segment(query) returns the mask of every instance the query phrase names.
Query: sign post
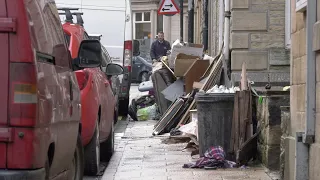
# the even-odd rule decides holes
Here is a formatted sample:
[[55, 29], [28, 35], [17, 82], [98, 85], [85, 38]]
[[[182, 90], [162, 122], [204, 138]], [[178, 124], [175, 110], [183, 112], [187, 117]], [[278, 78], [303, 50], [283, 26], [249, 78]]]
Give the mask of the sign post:
[[180, 13], [180, 41], [183, 42], [183, 0], [180, 0], [180, 10], [179, 8], [175, 2], [174, 0], [162, 0], [162, 1], [159, 7], [158, 12], [159, 15], [173, 16], [174, 15]]
[[180, 43], [183, 43], [183, 10], [184, 12], [183, 7], [183, 0], [180, 0]]
[[172, 0], [162, 0], [162, 2], [160, 6], [159, 5], [158, 14], [161, 15], [174, 15], [180, 12], [179, 8], [178, 7], [174, 1]]

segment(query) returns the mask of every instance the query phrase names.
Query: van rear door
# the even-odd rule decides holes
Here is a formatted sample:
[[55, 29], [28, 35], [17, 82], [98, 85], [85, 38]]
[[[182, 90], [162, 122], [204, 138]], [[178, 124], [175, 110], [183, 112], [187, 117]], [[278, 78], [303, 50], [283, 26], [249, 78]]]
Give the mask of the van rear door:
[[12, 33], [14, 30], [14, 24], [12, 19], [8, 18], [6, 3], [6, 0], [0, 0], [0, 69], [0, 80], [1, 84], [0, 93], [0, 168], [6, 168], [6, 160], [7, 154], [6, 147], [6, 143], [11, 134], [10, 130], [5, 127], [8, 125], [8, 93], [9, 85], [8, 86], [9, 76], [9, 33]]
[[8, 92], [9, 60], [9, 33], [13, 32], [14, 29], [12, 27], [15, 25], [12, 23], [12, 19], [8, 18], [7, 15], [6, 4], [6, 0], [0, 0], [0, 55], [1, 53], [0, 60], [0, 80], [2, 88], [0, 88], [0, 100], [1, 98], [0, 105], [0, 128], [1, 126], [5, 126], [7, 125], [8, 115], [7, 116], [8, 110]]

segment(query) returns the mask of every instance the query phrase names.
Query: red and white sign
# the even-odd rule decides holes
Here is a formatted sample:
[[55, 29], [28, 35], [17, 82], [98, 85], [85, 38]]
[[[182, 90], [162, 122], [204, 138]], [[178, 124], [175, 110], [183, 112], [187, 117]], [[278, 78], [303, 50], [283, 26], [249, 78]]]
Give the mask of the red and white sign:
[[180, 13], [180, 11], [178, 7], [174, 1], [172, 0], [162, 0], [162, 2], [158, 10], [158, 14], [161, 15], [173, 15], [179, 13]]

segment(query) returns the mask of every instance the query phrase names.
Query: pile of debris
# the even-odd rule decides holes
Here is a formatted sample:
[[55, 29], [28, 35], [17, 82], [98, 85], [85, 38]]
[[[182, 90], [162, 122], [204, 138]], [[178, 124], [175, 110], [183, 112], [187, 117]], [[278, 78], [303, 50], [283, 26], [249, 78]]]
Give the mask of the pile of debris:
[[[184, 46], [178, 45], [173, 46], [171, 56], [162, 58], [163, 68], [156, 71], [152, 74], [152, 79], [155, 90], [156, 101], [159, 106], [161, 117], [154, 129], [153, 135], [160, 135], [165, 133], [174, 132], [184, 125], [192, 122], [190, 116], [190, 111], [196, 109], [195, 96], [198, 91], [208, 91], [216, 85], [220, 85], [223, 71], [223, 61], [221, 53], [213, 58], [206, 55], [203, 59], [203, 49], [202, 45], [196, 44], [191, 44]], [[164, 80], [166, 83], [162, 83], [164, 78], [160, 70], [168, 72], [171, 76], [170, 80]]]
[[[226, 167], [235, 167], [234, 161], [239, 165], [243, 165], [250, 161], [254, 157], [256, 150], [256, 145], [258, 131], [253, 128], [252, 111], [252, 99], [251, 86], [246, 76], [246, 66], [243, 62], [242, 79], [240, 83], [241, 87], [232, 87], [227, 73], [226, 64], [221, 51], [216, 57], [211, 57], [207, 55], [203, 55], [203, 46], [199, 44], [181, 44], [177, 42], [173, 44], [171, 55], [162, 57], [161, 62], [152, 64], [154, 65], [150, 81], [142, 84], [145, 85], [144, 89], [151, 91], [155, 94], [147, 96], [154, 99], [147, 106], [141, 109], [141, 107], [134, 108], [139, 100], [132, 102], [132, 113], [135, 120], [159, 119], [153, 130], [153, 135], [157, 136], [170, 133], [169, 141], [175, 138], [177, 142], [188, 142], [186, 148], [192, 148], [191, 156], [199, 154], [201, 157], [197, 163], [193, 164], [186, 164], [185, 167], [205, 167], [209, 168]], [[210, 113], [207, 119], [208, 123], [212, 126], [220, 125], [222, 129], [211, 134], [209, 130], [204, 127], [203, 119], [199, 119], [199, 110], [203, 115], [204, 111], [195, 99], [202, 95], [209, 98], [214, 96], [228, 97], [230, 101], [227, 118], [222, 118]], [[219, 150], [219, 158], [214, 154], [212, 154], [212, 149]], [[210, 133], [203, 136], [203, 131], [207, 131]], [[204, 140], [208, 135], [211, 140]], [[203, 123], [199, 128], [199, 122]], [[226, 120], [227, 122], [219, 123]], [[214, 112], [219, 113], [219, 110]], [[220, 140], [215, 141], [215, 138]], [[216, 94], [212, 96], [208, 95]]]

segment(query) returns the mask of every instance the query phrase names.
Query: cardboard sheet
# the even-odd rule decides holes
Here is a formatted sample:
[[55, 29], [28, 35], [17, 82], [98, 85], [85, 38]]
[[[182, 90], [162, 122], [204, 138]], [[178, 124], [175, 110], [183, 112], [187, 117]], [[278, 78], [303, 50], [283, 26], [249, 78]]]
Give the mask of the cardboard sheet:
[[201, 44], [189, 44], [186, 46], [182, 46], [179, 44], [175, 45], [177, 46], [173, 46], [171, 54], [169, 57], [169, 66], [170, 68], [174, 68], [175, 66], [175, 61], [177, 57], [178, 54], [181, 53], [188, 55], [196, 56], [200, 58], [202, 58], [203, 52], [203, 45]]

